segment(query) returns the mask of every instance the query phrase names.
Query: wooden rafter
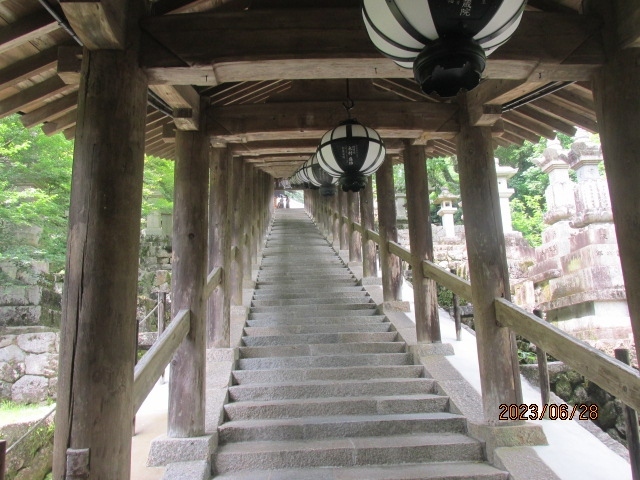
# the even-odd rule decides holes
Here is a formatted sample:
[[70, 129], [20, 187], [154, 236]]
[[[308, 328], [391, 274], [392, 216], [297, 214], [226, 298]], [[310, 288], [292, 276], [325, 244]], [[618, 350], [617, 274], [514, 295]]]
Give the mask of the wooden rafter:
[[30, 41], [34, 40], [59, 28], [58, 23], [45, 11], [38, 11], [38, 12], [19, 20], [4, 27], [0, 28], [0, 53], [2, 53]]

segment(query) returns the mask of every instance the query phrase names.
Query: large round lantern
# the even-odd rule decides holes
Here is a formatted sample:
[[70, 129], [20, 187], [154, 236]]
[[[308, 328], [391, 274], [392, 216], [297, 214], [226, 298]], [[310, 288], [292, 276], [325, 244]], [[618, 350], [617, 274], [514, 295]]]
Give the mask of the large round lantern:
[[332, 176], [320, 166], [316, 153], [303, 165], [302, 169], [311, 184], [319, 188], [322, 196], [333, 196], [336, 192], [335, 186], [338, 182], [338, 178]]
[[424, 92], [428, 94], [435, 93], [443, 97], [455, 96], [460, 89], [472, 90], [478, 84], [486, 63], [486, 56], [509, 39], [519, 24], [527, 0], [363, 0], [362, 12], [366, 28], [371, 39], [378, 50], [401, 66], [413, 69], [415, 77]]
[[357, 192], [364, 188], [366, 184], [366, 177], [374, 173], [382, 165], [386, 153], [384, 144], [376, 131], [362, 125], [355, 119], [350, 118], [332, 130], [328, 131], [322, 138], [317, 151], [317, 159], [320, 167], [334, 177], [339, 177], [339, 182], [343, 190]]

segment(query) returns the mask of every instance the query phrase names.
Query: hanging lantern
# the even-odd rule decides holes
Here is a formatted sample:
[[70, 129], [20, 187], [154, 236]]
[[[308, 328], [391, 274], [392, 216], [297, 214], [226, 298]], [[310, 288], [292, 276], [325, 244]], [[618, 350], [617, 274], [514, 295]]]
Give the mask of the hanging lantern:
[[377, 171], [384, 161], [386, 151], [383, 143], [376, 131], [362, 125], [355, 119], [348, 119], [332, 130], [328, 131], [322, 138], [317, 153], [317, 157], [320, 167], [334, 177], [339, 177], [339, 182], [343, 190], [357, 192], [364, 188], [366, 184], [366, 177]]
[[338, 178], [332, 176], [320, 166], [316, 153], [303, 165], [302, 169], [312, 185], [320, 188], [320, 192], [322, 196], [333, 196], [336, 192], [335, 186], [338, 182]]
[[455, 96], [461, 88], [469, 90], [477, 86], [486, 64], [486, 56], [509, 39], [519, 24], [527, 0], [363, 0], [362, 13], [367, 31], [373, 43], [380, 52], [404, 68], [413, 68], [415, 78], [427, 94], [435, 93], [443, 97]]

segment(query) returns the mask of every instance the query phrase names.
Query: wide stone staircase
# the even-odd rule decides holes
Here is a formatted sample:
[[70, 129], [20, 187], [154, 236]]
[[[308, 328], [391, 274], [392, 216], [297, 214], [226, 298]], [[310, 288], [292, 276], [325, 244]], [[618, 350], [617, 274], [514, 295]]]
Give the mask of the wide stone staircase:
[[243, 342], [225, 410], [225, 421], [219, 428], [219, 447], [213, 458], [214, 479], [259, 480], [348, 479], [477, 479], [506, 480], [509, 475], [486, 464], [483, 444], [466, 435], [466, 418], [449, 411], [449, 398], [436, 393], [436, 386], [422, 366], [413, 365], [413, 359], [386, 317], [380, 314], [371, 299], [303, 210], [277, 210], [266, 245], [248, 320], [243, 332]]

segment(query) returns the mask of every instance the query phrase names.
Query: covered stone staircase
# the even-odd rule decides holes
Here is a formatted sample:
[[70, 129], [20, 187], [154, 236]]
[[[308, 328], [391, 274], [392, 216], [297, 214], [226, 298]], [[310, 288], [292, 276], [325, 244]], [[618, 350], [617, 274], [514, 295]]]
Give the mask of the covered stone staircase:
[[219, 447], [213, 458], [214, 478], [263, 480], [292, 479], [507, 479], [509, 475], [486, 464], [483, 444], [468, 436], [465, 418], [450, 411], [448, 397], [437, 394], [437, 386], [422, 366], [414, 365], [412, 356], [386, 317], [379, 314], [375, 304], [303, 210], [278, 210], [266, 245], [248, 320], [243, 332], [243, 342], [225, 410], [225, 421], [219, 428]]

